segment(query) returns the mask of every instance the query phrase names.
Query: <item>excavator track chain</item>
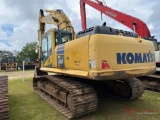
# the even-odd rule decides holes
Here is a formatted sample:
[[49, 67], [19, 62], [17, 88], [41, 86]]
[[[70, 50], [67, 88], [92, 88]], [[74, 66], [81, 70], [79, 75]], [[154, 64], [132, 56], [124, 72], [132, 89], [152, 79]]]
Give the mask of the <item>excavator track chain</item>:
[[8, 98], [8, 76], [0, 76], [0, 120], [9, 120], [9, 110], [8, 103], [9, 105]]
[[144, 87], [142, 83], [139, 79], [135, 78], [128, 78], [130, 79], [122, 80], [117, 80], [114, 84], [113, 86], [115, 86], [111, 89], [115, 89], [112, 91], [115, 91], [113, 92], [119, 96], [113, 96], [119, 99], [128, 100], [132, 100], [137, 98], [141, 96], [142, 94], [143, 96], [144, 91]]
[[140, 80], [136, 78], [131, 78], [126, 81], [129, 85], [130, 85], [132, 93], [130, 98], [128, 99], [132, 100], [137, 98], [143, 95], [144, 91], [144, 86]]
[[92, 87], [87, 84], [75, 81], [74, 79], [70, 77], [66, 77], [59, 75], [52, 75], [54, 76], [48, 75], [44, 75], [46, 76], [39, 77], [37, 81], [37, 85], [34, 84], [34, 88], [35, 92], [48, 102], [48, 103], [54, 107], [59, 111], [65, 116], [69, 119], [71, 119], [79, 117], [85, 114], [87, 114], [96, 111], [96, 110], [98, 106], [98, 102], [97, 95], [93, 87]]
[[160, 92], [160, 76], [155, 74], [154, 75], [150, 75], [141, 77], [139, 78], [142, 82], [143, 83], [146, 90], [150, 90], [156, 92]]

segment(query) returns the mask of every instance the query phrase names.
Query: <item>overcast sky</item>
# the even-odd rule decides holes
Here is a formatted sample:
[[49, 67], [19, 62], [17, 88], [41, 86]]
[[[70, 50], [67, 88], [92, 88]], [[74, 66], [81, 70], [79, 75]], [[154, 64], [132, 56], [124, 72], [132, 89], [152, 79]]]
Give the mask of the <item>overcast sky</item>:
[[[37, 41], [38, 35], [37, 36], [39, 8], [40, 9], [61, 9], [67, 14], [71, 21], [76, 32], [80, 31], [81, 29], [80, 11], [79, 4], [79, 0], [0, 0], [0, 50], [10, 50], [8, 51], [18, 50], [20, 51], [23, 46], [28, 42]], [[135, 0], [129, 1], [131, 0], [105, 0], [107, 6], [109, 6], [112, 8], [125, 13], [136, 17], [144, 21], [148, 26], [151, 32], [151, 35], [155, 35], [159, 42], [160, 40], [160, 9], [159, 4], [160, 6], [160, 0]], [[105, 20], [108, 26], [115, 28], [127, 30], [131, 31], [131, 30], [112, 19], [104, 15], [103, 14], [103, 19], [101, 22], [101, 13], [88, 6], [87, 7], [87, 19], [88, 23], [87, 26], [90, 27], [97, 25], [102, 25], [102, 24]]]

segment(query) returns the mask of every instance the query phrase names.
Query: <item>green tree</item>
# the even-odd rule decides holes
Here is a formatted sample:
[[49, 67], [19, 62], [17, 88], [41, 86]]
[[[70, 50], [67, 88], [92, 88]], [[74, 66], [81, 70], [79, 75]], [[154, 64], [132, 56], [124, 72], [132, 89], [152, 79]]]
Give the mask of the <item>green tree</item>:
[[24, 46], [19, 54], [18, 59], [18, 63], [22, 63], [23, 60], [25, 60], [27, 59], [25, 58], [30, 59], [31, 62], [35, 62], [38, 58], [38, 53], [35, 52], [37, 44], [37, 42], [33, 42], [29, 43], [25, 43], [27, 44]]

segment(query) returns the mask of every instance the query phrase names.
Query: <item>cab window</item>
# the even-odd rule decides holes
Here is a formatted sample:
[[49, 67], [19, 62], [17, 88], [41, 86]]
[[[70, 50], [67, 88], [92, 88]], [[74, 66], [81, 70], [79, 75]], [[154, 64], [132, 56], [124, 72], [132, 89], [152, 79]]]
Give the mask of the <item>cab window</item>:
[[56, 32], [55, 35], [56, 45], [63, 44], [67, 42], [72, 40], [72, 34], [71, 33], [67, 34], [69, 33], [64, 33]]
[[72, 38], [71, 34], [62, 34], [62, 43], [64, 43], [72, 40]]
[[45, 36], [43, 36], [42, 41], [42, 61], [45, 62], [46, 61], [49, 56], [50, 58], [50, 56], [52, 53], [52, 41], [50, 32]]

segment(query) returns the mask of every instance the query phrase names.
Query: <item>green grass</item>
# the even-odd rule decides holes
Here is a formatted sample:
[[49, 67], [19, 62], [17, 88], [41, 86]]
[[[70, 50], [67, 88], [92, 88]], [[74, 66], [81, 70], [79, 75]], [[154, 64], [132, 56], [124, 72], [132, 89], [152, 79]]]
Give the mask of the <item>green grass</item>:
[[28, 79], [25, 79], [24, 83], [22, 80], [22, 79], [17, 80], [13, 80], [9, 81], [9, 102], [10, 116], [10, 120], [54, 120], [58, 119], [60, 120], [64, 119], [65, 120], [65, 117], [60, 113], [52, 107], [42, 99], [36, 94], [34, 92], [32, 88], [32, 78]]
[[[131, 101], [125, 101], [119, 100], [101, 95], [97, 95], [99, 96], [99, 106], [97, 111], [95, 112], [82, 117], [78, 118], [78, 120], [160, 120], [160, 94], [158, 94], [150, 92], [145, 92], [143, 96], [138, 99]], [[9, 81], [9, 100], [10, 116], [10, 120], [67, 120], [64, 116], [55, 109], [52, 107], [36, 94], [34, 92], [32, 88], [32, 78], [27, 78], [23, 83], [22, 79], [12, 80]]]

